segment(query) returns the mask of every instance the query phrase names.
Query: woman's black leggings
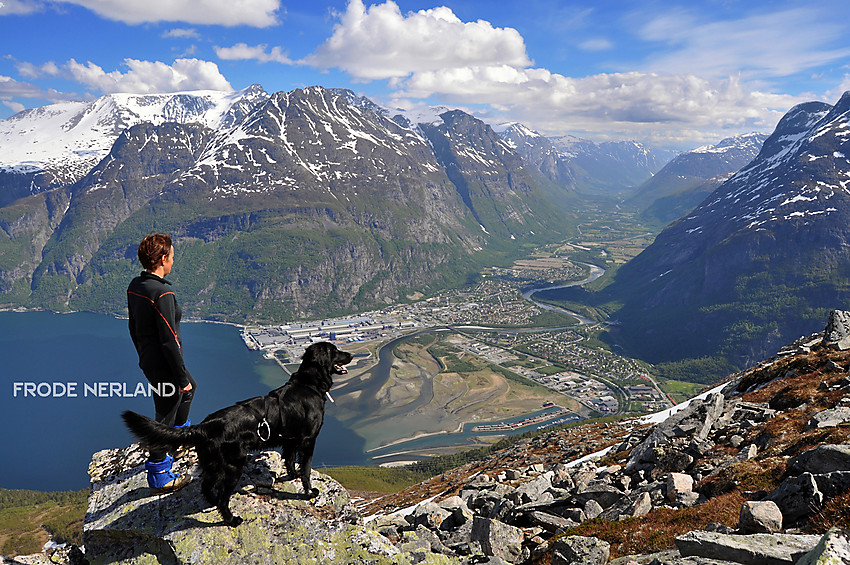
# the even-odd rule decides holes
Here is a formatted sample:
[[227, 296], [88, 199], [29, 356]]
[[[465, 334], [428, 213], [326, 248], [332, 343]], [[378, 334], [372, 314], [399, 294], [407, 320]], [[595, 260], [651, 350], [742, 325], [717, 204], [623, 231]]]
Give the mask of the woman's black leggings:
[[[161, 396], [154, 392], [153, 395], [156, 413], [155, 420], [168, 426], [179, 426], [185, 424], [188, 420], [191, 404], [198, 385], [191, 375], [189, 375], [189, 380], [192, 385], [192, 390], [181, 394], [176, 388], [174, 394], [166, 396]], [[167, 451], [155, 449], [151, 449], [149, 453], [149, 461], [156, 462], [164, 460], [167, 455]], [[155, 380], [149, 377], [148, 380], [154, 385], [167, 381]], [[162, 392], [169, 392], [167, 386]]]

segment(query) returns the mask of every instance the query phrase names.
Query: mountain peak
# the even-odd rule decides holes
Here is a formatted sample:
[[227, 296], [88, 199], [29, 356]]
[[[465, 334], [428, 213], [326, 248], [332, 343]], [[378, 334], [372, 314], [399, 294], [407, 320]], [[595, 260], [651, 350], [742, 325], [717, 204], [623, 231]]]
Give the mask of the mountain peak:
[[0, 121], [0, 171], [21, 174], [47, 174], [51, 179], [36, 184], [46, 188], [60, 184], [69, 184], [78, 180], [104, 158], [120, 134], [129, 127], [145, 122], [157, 125], [166, 122], [199, 123], [211, 128], [230, 127], [243, 118], [255, 106], [269, 97], [259, 85], [252, 85], [240, 91], [212, 91], [208, 90], [146, 95], [115, 93], [105, 95], [91, 102], [71, 102], [59, 103], [20, 113], [7, 120]]
[[[620, 296], [626, 305], [618, 312], [624, 341], [644, 344], [646, 358], [655, 361], [692, 356], [720, 355], [734, 367], [751, 360], [801, 329], [802, 319], [808, 324], [831, 303], [849, 299], [844, 282], [845, 265], [850, 261], [850, 236], [845, 228], [850, 221], [850, 128], [846, 112], [819, 102], [797, 105], [784, 116], [757, 156], [728, 180], [722, 183], [691, 211], [660, 233], [652, 244], [620, 270], [607, 292]], [[651, 320], [664, 318], [666, 327], [652, 328], [654, 346], [646, 343]]]

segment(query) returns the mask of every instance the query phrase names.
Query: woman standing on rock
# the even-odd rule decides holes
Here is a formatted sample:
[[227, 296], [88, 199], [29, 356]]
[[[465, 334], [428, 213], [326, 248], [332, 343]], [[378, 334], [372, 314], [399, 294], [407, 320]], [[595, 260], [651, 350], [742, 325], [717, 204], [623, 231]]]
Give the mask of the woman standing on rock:
[[[179, 324], [182, 314], [174, 293], [169, 288], [171, 283], [163, 278], [170, 273], [174, 263], [174, 249], [171, 238], [167, 234], [153, 233], [144, 238], [138, 247], [138, 257], [145, 270], [130, 282], [127, 292], [130, 334], [139, 356], [139, 365], [148, 380], [158, 390], [153, 393], [156, 421], [171, 426], [180, 427], [190, 425], [189, 412], [196, 386], [196, 382], [185, 367]], [[172, 472], [173, 457], [163, 450], [151, 450], [146, 465], [148, 483], [153, 493], [171, 492], [189, 483], [189, 478]]]

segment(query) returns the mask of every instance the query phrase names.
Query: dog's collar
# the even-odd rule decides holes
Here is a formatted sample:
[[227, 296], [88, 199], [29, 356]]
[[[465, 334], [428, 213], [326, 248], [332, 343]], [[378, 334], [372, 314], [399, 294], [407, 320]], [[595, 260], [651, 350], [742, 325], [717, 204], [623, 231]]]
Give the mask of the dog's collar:
[[328, 392], [323, 393], [313, 386], [306, 383], [289, 381], [287, 384], [290, 384], [300, 386], [306, 388], [310, 390], [316, 394], [321, 397], [326, 397], [332, 401], [330, 402], [335, 402], [330, 396]]

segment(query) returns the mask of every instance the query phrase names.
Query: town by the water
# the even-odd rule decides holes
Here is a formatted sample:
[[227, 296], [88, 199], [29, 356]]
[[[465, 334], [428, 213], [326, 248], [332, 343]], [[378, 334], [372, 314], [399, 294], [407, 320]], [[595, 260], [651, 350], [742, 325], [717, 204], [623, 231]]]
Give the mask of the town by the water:
[[[557, 327], [535, 324], [535, 320], [552, 307], [535, 301], [529, 283], [538, 288], [580, 280], [587, 276], [586, 268], [565, 258], [547, 257], [533, 261], [518, 261], [512, 269], [491, 269], [475, 287], [463, 291], [451, 290], [429, 298], [413, 297], [413, 302], [339, 318], [292, 322], [244, 328], [242, 335], [248, 348], [259, 350], [285, 368], [296, 363], [307, 346], [316, 341], [329, 340], [344, 348], [371, 343], [374, 347], [359, 349], [378, 351], [381, 344], [422, 331], [451, 332], [451, 343], [458, 355], [472, 355], [492, 366], [500, 367], [575, 400], [598, 414], [607, 415], [629, 412], [655, 412], [676, 404], [637, 362], [588, 343], [590, 337], [602, 329], [601, 324], [582, 318]], [[512, 431], [532, 424], [542, 428], [573, 421], [578, 417], [563, 406], [543, 405], [538, 412], [506, 422], [496, 422], [472, 427], [473, 432]], [[570, 320], [564, 315], [558, 321]]]

